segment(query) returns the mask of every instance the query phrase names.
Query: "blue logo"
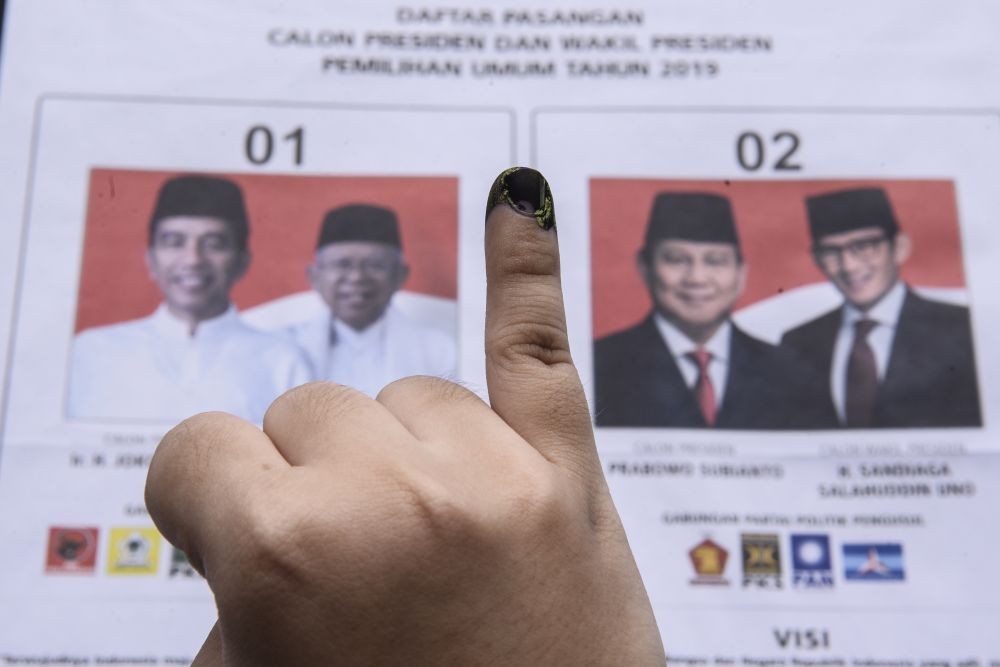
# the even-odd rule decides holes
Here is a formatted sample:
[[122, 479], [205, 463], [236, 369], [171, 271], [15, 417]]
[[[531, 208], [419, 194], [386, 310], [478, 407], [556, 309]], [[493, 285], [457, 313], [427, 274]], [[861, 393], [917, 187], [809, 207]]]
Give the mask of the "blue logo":
[[905, 579], [902, 549], [901, 543], [867, 543], [863, 544], [843, 544], [845, 579], [855, 581], [901, 581]]
[[791, 534], [792, 586], [798, 588], [807, 588], [816, 589], [834, 587], [830, 544], [828, 535], [823, 534]]

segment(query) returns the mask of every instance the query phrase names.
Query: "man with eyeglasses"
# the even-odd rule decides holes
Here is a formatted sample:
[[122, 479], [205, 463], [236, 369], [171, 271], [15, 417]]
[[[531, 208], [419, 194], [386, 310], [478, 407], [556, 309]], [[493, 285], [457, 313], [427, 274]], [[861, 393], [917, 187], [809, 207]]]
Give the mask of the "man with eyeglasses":
[[858, 188], [809, 197], [806, 201], [814, 260], [822, 272], [844, 297], [844, 306], [785, 333], [782, 343], [829, 381], [829, 400], [843, 426], [848, 428], [981, 426], [981, 417], [968, 308], [921, 298], [900, 279], [900, 269], [911, 254], [911, 239], [901, 232], [887, 195], [882, 188]]
[[829, 427], [831, 419], [814, 388], [816, 384], [795, 366], [787, 353], [742, 331], [731, 321], [732, 309], [744, 290], [747, 272], [729, 199], [710, 193], [663, 192], [655, 196], [643, 244], [636, 257], [638, 271], [649, 293], [652, 311], [641, 323], [594, 342], [595, 416], [597, 426], [756, 429], [804, 429]]
[[406, 281], [410, 271], [404, 259], [397, 215], [391, 209], [370, 204], [350, 204], [333, 209], [326, 214], [320, 229], [314, 261], [306, 270], [311, 285], [329, 308], [329, 312], [292, 328], [292, 335], [309, 356], [317, 377], [353, 387], [374, 397], [384, 385], [400, 378], [413, 375], [454, 376], [457, 354], [452, 338], [438, 329], [413, 321], [391, 305], [393, 297]]

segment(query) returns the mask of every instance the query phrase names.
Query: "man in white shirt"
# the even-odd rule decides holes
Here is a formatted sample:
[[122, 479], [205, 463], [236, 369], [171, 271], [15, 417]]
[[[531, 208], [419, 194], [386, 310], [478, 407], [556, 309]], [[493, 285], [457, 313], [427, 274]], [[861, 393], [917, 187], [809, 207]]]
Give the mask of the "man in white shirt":
[[442, 331], [412, 320], [392, 306], [392, 299], [410, 274], [403, 255], [398, 218], [391, 209], [369, 204], [352, 204], [335, 208], [326, 214], [320, 230], [314, 262], [307, 271], [311, 284], [329, 308], [329, 312], [291, 328], [292, 336], [308, 355], [318, 377], [347, 385], [373, 396], [393, 380], [412, 375], [454, 376], [457, 353], [453, 339]]
[[233, 285], [246, 272], [251, 258], [247, 246], [249, 227], [242, 192], [231, 180], [190, 174], [168, 180], [161, 189], [150, 221], [146, 259], [150, 277], [163, 293], [163, 301], [151, 316], [127, 322], [89, 329], [77, 334], [73, 345], [67, 413], [73, 419], [176, 421], [201, 411], [222, 410], [259, 423], [271, 402], [285, 391], [311, 379], [310, 366], [301, 351], [288, 341], [250, 328], [242, 322], [228, 296]]
[[886, 192], [880, 188], [859, 188], [823, 194], [806, 199], [815, 263], [844, 297], [843, 306], [785, 333], [781, 344], [814, 368], [828, 387], [827, 397], [842, 425], [848, 428], [978, 426], [982, 424], [968, 308], [924, 299], [910, 290], [900, 277], [901, 268], [911, 254], [911, 238], [901, 232]]
[[595, 417], [597, 426], [762, 429], [818, 428], [830, 423], [818, 401], [810, 400], [809, 383], [779, 349], [746, 334], [732, 323], [730, 315], [745, 286], [746, 270], [729, 199], [713, 194], [664, 192], [655, 197], [642, 249], [638, 252], [637, 265], [654, 307], [643, 322], [597, 341], [594, 348], [595, 378]]

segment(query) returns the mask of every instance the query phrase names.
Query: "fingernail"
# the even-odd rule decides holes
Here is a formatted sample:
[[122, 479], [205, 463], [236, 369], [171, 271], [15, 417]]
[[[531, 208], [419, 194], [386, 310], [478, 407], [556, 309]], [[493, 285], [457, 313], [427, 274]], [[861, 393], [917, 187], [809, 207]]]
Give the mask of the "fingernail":
[[497, 205], [506, 204], [522, 215], [531, 216], [542, 230], [552, 229], [555, 225], [554, 205], [551, 191], [545, 178], [536, 170], [523, 167], [512, 167], [502, 172], [493, 183], [487, 202], [487, 216]]

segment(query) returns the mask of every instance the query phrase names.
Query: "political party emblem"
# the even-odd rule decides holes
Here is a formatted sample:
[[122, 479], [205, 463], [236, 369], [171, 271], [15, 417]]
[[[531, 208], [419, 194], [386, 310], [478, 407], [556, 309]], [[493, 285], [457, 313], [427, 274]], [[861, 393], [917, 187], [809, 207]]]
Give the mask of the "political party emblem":
[[193, 568], [184, 551], [172, 546], [172, 550], [169, 571], [169, 577], [194, 578], [200, 577], [197, 571]]
[[792, 534], [791, 539], [792, 585], [796, 588], [813, 589], [832, 588], [834, 584], [832, 566], [831, 551], [829, 537], [824, 534]]
[[782, 589], [780, 549], [778, 534], [744, 533], [741, 537], [741, 542], [743, 565], [743, 586], [770, 589]]
[[905, 579], [903, 562], [902, 545], [897, 543], [856, 543], [843, 545], [844, 570], [845, 578], [850, 581], [901, 581]]
[[96, 564], [98, 537], [98, 527], [50, 527], [49, 531], [45, 570], [49, 573], [65, 573], [88, 574], [95, 572]]
[[690, 584], [703, 585], [729, 585], [728, 580], [723, 576], [728, 558], [728, 551], [710, 539], [706, 538], [689, 551], [689, 557], [696, 574], [695, 578], [690, 580]]
[[154, 527], [119, 527], [111, 530], [107, 564], [107, 573], [114, 575], [144, 575], [155, 574], [158, 568], [161, 537]]

